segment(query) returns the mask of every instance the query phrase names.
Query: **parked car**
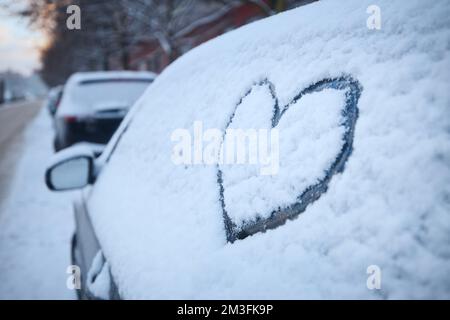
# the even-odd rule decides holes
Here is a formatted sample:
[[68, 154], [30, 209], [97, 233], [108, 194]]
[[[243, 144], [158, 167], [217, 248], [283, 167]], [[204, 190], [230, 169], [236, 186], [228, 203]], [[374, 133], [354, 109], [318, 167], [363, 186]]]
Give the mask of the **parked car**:
[[[350, 0], [346, 1], [321, 1], [255, 22], [205, 43], [182, 56], [166, 69], [132, 108], [98, 158], [90, 145], [76, 145], [56, 154], [46, 172], [46, 183], [51, 190], [82, 189], [81, 195], [74, 205], [76, 229], [72, 244], [72, 262], [81, 268], [81, 298], [124, 299], [209, 299], [390, 298], [449, 298], [450, 279], [446, 272], [450, 263], [449, 234], [449, 102], [450, 98], [448, 70], [450, 65], [448, 1], [376, 1], [383, 15], [381, 30], [369, 28], [365, 21], [371, 1]], [[224, 162], [223, 157], [231, 131], [226, 129], [269, 131], [273, 140], [263, 141], [258, 152], [269, 150], [262, 161]], [[267, 165], [273, 170], [266, 174], [259, 171]]]
[[55, 116], [55, 134], [54, 147], [56, 151], [60, 150], [78, 142], [107, 143], [127, 112], [129, 108], [143, 93], [154, 79], [156, 75], [150, 72], [112, 71], [110, 72], [91, 72], [77, 73], [71, 76], [66, 84], [60, 105]]
[[52, 117], [54, 116], [59, 105], [60, 104], [64, 86], [63, 85], [59, 85], [59, 86], [54, 87], [49, 91], [47, 99], [45, 103], [45, 105], [49, 113]]

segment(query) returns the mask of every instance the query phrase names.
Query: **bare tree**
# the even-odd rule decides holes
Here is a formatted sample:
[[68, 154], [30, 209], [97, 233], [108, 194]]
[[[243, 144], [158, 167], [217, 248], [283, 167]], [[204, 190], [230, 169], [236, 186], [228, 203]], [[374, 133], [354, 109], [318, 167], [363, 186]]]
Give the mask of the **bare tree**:
[[135, 0], [133, 5], [130, 6], [130, 12], [134, 19], [139, 22], [139, 26], [142, 26], [146, 32], [147, 39], [152, 38], [156, 39], [171, 61], [175, 59], [180, 54], [176, 41], [176, 34], [186, 23], [201, 5], [201, 1], [195, 0], [167, 0], [163, 1], [147, 0]]
[[[205, 18], [243, 4], [252, 4], [261, 10], [262, 15], [271, 15], [294, 3], [309, 2], [313, 0], [280, 0], [276, 1], [256, 0], [22, 0], [21, 5], [15, 6], [19, 15], [29, 18], [31, 24], [45, 31], [50, 39], [50, 45], [42, 51], [42, 76], [50, 85], [61, 84], [72, 72], [87, 70], [107, 70], [111, 68], [110, 61], [119, 62], [120, 66], [114, 64], [113, 68], [129, 69], [131, 53], [141, 41], [157, 41], [171, 62], [182, 53], [183, 41], [179, 41], [189, 28]], [[70, 30], [66, 27], [67, 7], [73, 4], [80, 6], [81, 10], [81, 30]], [[13, 4], [20, 0], [6, 0]]]
[[[15, 13], [29, 18], [31, 24], [43, 30], [49, 35], [50, 45], [42, 51], [42, 76], [49, 84], [54, 85], [62, 82], [72, 73], [77, 71], [106, 69], [110, 68], [109, 61], [112, 56], [119, 56], [122, 69], [129, 69], [129, 53], [134, 44], [148, 31], [138, 25], [129, 11], [133, 8], [131, 0], [117, 0], [113, 1], [103, 0], [26, 0], [26, 7]], [[72, 4], [80, 6], [82, 14], [81, 30], [69, 30], [66, 26], [67, 13], [66, 8]]]

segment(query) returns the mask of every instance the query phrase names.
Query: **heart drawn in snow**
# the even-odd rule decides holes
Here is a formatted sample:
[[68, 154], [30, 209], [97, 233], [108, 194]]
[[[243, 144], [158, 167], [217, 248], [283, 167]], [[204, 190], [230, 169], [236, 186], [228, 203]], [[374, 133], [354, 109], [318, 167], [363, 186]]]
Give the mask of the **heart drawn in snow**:
[[328, 184], [334, 175], [344, 170], [344, 166], [352, 151], [353, 138], [358, 112], [358, 102], [362, 88], [358, 81], [349, 76], [324, 79], [302, 90], [284, 107], [279, 106], [274, 86], [267, 80], [257, 83], [245, 94], [237, 105], [227, 125], [222, 144], [226, 142], [229, 129], [277, 129], [279, 133], [279, 171], [273, 175], [260, 175], [257, 165], [227, 164], [219, 164], [217, 176], [220, 192], [220, 198], [227, 239], [230, 243], [256, 233], [275, 228], [296, 217], [327, 191]]

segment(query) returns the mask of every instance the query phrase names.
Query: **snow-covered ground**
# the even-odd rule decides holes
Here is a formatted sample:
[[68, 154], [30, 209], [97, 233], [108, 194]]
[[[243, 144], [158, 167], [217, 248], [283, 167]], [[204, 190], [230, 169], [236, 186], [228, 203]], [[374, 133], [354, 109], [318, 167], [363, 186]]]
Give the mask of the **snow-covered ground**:
[[52, 135], [51, 123], [47, 111], [43, 109], [26, 130], [22, 155], [10, 154], [0, 156], [19, 156], [14, 179], [6, 199], [0, 206], [0, 299], [68, 299], [76, 297], [66, 286], [66, 269], [70, 263], [70, 240], [74, 226], [72, 214], [71, 201], [72, 193], [56, 194], [49, 191], [46, 187], [44, 181], [44, 170], [52, 151], [51, 143]]

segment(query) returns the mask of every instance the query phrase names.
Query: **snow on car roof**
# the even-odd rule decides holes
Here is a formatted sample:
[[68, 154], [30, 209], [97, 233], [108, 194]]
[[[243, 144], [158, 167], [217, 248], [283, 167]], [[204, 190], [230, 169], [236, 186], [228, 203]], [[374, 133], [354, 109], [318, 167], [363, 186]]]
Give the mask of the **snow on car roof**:
[[78, 72], [74, 74], [70, 77], [68, 81], [75, 83], [79, 83], [83, 81], [93, 80], [114, 79], [125, 79], [129, 78], [136, 79], [152, 79], [156, 78], [156, 74], [152, 72], [144, 71], [97, 71], [93, 72]]
[[[68, 80], [65, 86], [61, 103], [57, 111], [57, 116], [90, 114], [97, 103], [107, 102], [112, 105], [123, 106], [128, 106], [128, 104], [133, 104], [143, 91], [142, 86], [145, 90], [146, 83], [144, 82], [139, 85], [129, 83], [130, 87], [126, 87], [117, 83], [106, 86], [103, 82], [103, 90], [100, 90], [98, 86], [86, 89], [84, 86], [82, 90], [79, 89], [85, 83], [112, 80], [132, 80], [133, 82], [137, 80], [153, 81], [156, 77], [155, 73], [144, 71], [97, 71], [95, 72], [82, 72], [74, 73]], [[109, 91], [109, 95], [105, 95], [105, 91]]]
[[[381, 29], [368, 29], [366, 22], [370, 15], [366, 11], [373, 1], [350, 0], [346, 1], [321, 1], [253, 23], [219, 37], [192, 50], [167, 67], [135, 105], [123, 125], [129, 125], [91, 192], [88, 206], [95, 229], [122, 298], [288, 298], [450, 298], [448, 270], [450, 260], [449, 147], [450, 58], [448, 42], [450, 35], [450, 3], [446, 1], [377, 1], [381, 14]], [[218, 128], [222, 132], [234, 121], [243, 125], [270, 125], [283, 110], [287, 110], [277, 125], [280, 129], [280, 174], [247, 183], [259, 171], [248, 168], [231, 172], [223, 182], [226, 207], [234, 211], [228, 216], [236, 223], [257, 218], [260, 209], [286, 205], [309, 185], [324, 180], [338, 150], [347, 141], [339, 117], [343, 98], [330, 79], [351, 79], [359, 84], [358, 116], [354, 128], [351, 152], [342, 171], [334, 173], [319, 199], [309, 204], [300, 216], [266, 232], [258, 232], [242, 240], [228, 241], [217, 166], [205, 164], [179, 165], [173, 162], [173, 133], [182, 128], [194, 133], [195, 126], [200, 122], [203, 130]], [[320, 83], [330, 83], [330, 88], [296, 99], [301, 92]], [[372, 270], [381, 270], [381, 290], [367, 284]]]

